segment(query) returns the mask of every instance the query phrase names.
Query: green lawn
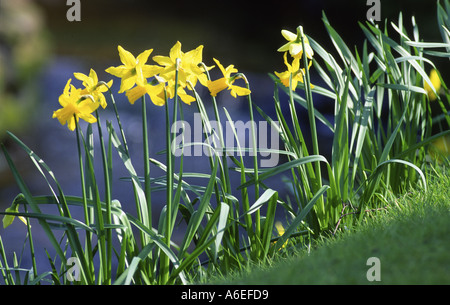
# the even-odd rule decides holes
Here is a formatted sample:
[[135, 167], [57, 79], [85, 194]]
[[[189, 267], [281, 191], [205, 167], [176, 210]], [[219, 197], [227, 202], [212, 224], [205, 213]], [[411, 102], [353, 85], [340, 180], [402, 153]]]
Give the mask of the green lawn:
[[[213, 284], [276, 284], [280, 285], [321, 284], [450, 284], [450, 171], [446, 170], [446, 175], [431, 180], [428, 186], [428, 191], [414, 190], [397, 200], [387, 212], [378, 212], [376, 216], [360, 226], [353, 232], [344, 232], [336, 238], [323, 240], [315, 247], [309, 251], [302, 250], [288, 258], [278, 259], [268, 265], [250, 267], [247, 271], [238, 275], [214, 281]], [[367, 261], [371, 256], [379, 259], [379, 269], [380, 281], [367, 281], [367, 273], [375, 275], [372, 271], [373, 264], [367, 265]]]

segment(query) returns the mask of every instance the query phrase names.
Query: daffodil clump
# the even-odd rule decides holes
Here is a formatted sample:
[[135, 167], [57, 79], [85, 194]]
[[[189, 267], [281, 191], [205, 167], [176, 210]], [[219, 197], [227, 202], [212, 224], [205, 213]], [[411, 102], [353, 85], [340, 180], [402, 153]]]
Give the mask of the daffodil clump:
[[[175, 93], [185, 103], [189, 105], [196, 100], [188, 91], [192, 91], [198, 83], [208, 88], [214, 98], [219, 92], [228, 89], [233, 97], [249, 95], [251, 92], [249, 88], [235, 85], [235, 81], [243, 77], [232, 64], [225, 68], [218, 59], [213, 59], [224, 76], [216, 80], [210, 80], [208, 72], [215, 66], [207, 67], [202, 60], [203, 45], [185, 53], [181, 49], [181, 43], [179, 41], [170, 49], [169, 56], [153, 56], [153, 60], [156, 64], [147, 64], [153, 49], [149, 49], [144, 51], [136, 57], [119, 45], [118, 50], [122, 65], [107, 68], [106, 72], [121, 79], [119, 93], [125, 93], [131, 105], [147, 94], [156, 106], [163, 106], [167, 100], [175, 97]], [[80, 118], [89, 123], [96, 123], [96, 118], [92, 114], [100, 106], [105, 109], [107, 104], [103, 93], [111, 87], [112, 81], [107, 83], [99, 82], [95, 71], [91, 69], [89, 76], [79, 73], [74, 73], [75, 78], [83, 82], [84, 89], [75, 88], [69, 79], [59, 100], [61, 108], [53, 113], [53, 118], [57, 118], [63, 126], [66, 122], [70, 130], [75, 130], [75, 124]], [[284, 53], [283, 57], [287, 70], [283, 72], [274, 72], [282, 84], [295, 90], [299, 82], [304, 83], [305, 68], [301, 68], [302, 55], [305, 51], [308, 62], [308, 70], [311, 65], [314, 52], [303, 32], [303, 28], [299, 26], [296, 34], [284, 29], [280, 32], [288, 42], [277, 50]], [[288, 59], [288, 52], [292, 60], [291, 64]]]
[[[353, 54], [324, 16], [324, 22], [345, 66], [340, 67], [338, 61], [316, 41], [306, 36], [299, 25], [295, 34], [285, 29], [280, 32], [287, 42], [276, 51], [281, 52], [287, 70], [269, 75], [276, 82], [273, 97], [276, 118], [269, 117], [252, 99], [248, 81], [233, 65], [224, 65], [214, 57], [210, 66], [203, 61], [203, 45], [183, 53], [180, 41], [175, 43], [167, 56], [153, 55], [153, 49], [148, 49], [136, 56], [119, 45], [118, 50], [121, 65], [106, 68], [107, 73], [120, 79], [119, 91], [132, 105], [141, 99], [143, 162], [137, 166], [130, 153], [111, 89], [113, 81], [100, 81], [92, 68], [88, 75], [77, 72], [72, 75], [82, 84], [78, 87], [69, 78], [59, 98], [60, 109], [53, 111], [53, 117], [76, 133], [82, 196], [65, 196], [52, 170], [32, 150], [16, 137], [10, 134], [15, 143], [24, 149], [51, 189], [51, 196], [33, 196], [4, 146], [0, 145], [21, 192], [4, 214], [3, 227], [9, 227], [17, 216], [27, 225], [30, 246], [33, 250], [30, 219], [37, 218], [61, 262], [61, 272], [52, 264], [52, 271], [38, 276], [35, 259], [28, 281], [50, 276], [55, 283], [72, 283], [65, 275], [70, 273], [67, 254], [79, 261], [79, 281], [86, 284], [185, 284], [203, 277], [209, 271], [224, 274], [253, 262], [266, 260], [280, 251], [289, 251], [289, 242], [308, 244], [314, 239], [360, 223], [366, 213], [382, 210], [390, 198], [394, 199], [410, 186], [427, 187], [427, 146], [435, 146], [443, 164], [447, 164], [450, 118], [448, 114], [448, 90], [438, 70], [433, 70], [428, 78], [423, 67], [431, 61], [422, 57], [425, 47], [441, 46], [408, 39], [405, 32], [399, 45], [383, 31], [372, 25], [362, 26], [374, 51], [365, 46], [362, 53]], [[283, 142], [283, 148], [264, 148], [256, 124], [250, 124], [251, 147], [230, 147], [226, 145], [216, 95], [225, 90], [234, 97], [247, 96], [250, 123], [254, 123], [253, 108], [272, 126], [270, 137]], [[164, 163], [150, 156], [146, 107], [148, 98], [165, 110], [165, 137], [156, 141], [165, 141]], [[124, 212], [121, 206], [130, 204], [113, 198], [113, 146], [128, 174], [123, 180], [131, 182], [136, 215]], [[184, 148], [197, 144], [208, 150], [207, 159], [208, 173], [185, 172], [183, 165], [188, 154], [175, 154], [173, 149]], [[202, 131], [192, 144], [183, 142], [186, 130], [174, 131], [175, 123], [184, 123], [184, 105], [197, 105]], [[106, 120], [107, 137], [103, 136], [99, 110], [108, 107], [107, 92], [116, 115], [118, 125]], [[283, 155], [283, 162], [266, 169], [258, 169], [259, 157], [267, 152]], [[334, 103], [334, 117], [323, 115], [313, 102], [316, 97]], [[331, 134], [321, 144], [331, 144], [331, 156], [322, 156], [317, 123]], [[207, 87], [214, 113], [209, 114], [196, 86]], [[288, 188], [288, 195], [271, 188], [268, 180], [280, 176]], [[103, 166], [103, 189], [99, 188], [94, 161], [100, 158]], [[153, 193], [165, 189], [165, 199], [158, 196], [159, 218], [154, 216]], [[310, 68], [314, 60], [315, 69], [324, 84], [311, 85]], [[239, 136], [229, 111], [222, 109], [239, 145]], [[69, 207], [83, 208], [84, 220], [72, 219]], [[278, 208], [284, 208], [289, 216], [285, 225], [277, 221]], [[307, 113], [309, 126], [304, 125], [297, 111], [299, 104]], [[42, 204], [55, 207], [57, 215], [43, 213], [38, 207]], [[181, 228], [183, 237], [175, 244], [174, 232], [182, 221], [187, 224]], [[2, 274], [8, 282], [13, 282], [12, 272], [19, 270], [15, 266]], [[191, 184], [190, 177], [205, 179], [206, 185]], [[89, 123], [84, 134], [78, 123], [80, 119]], [[94, 141], [93, 123], [97, 123], [99, 141]], [[149, 165], [162, 170], [161, 176], [155, 177]], [[219, 77], [210, 79], [210, 70], [218, 69]], [[65, 243], [53, 233], [64, 231]], [[253, 158], [251, 165], [244, 156], [246, 150]], [[310, 147], [304, 136], [305, 127], [311, 141]], [[231, 169], [241, 175], [232, 180]], [[437, 135], [432, 133], [433, 127], [442, 129]], [[280, 95], [278, 89], [284, 91], [288, 97]], [[102, 151], [93, 155], [98, 145]], [[0, 254], [4, 252], [0, 237]], [[304, 95], [294, 92], [299, 87]], [[402, 56], [391, 54], [393, 49]], [[436, 117], [434, 107], [440, 111]]]
[[[225, 67], [215, 58], [213, 59], [223, 75], [214, 81], [210, 79], [209, 72], [215, 66], [207, 66], [203, 61], [203, 45], [187, 52], [181, 51], [181, 42], [176, 42], [167, 56], [152, 56], [153, 63], [149, 61], [154, 49], [148, 49], [136, 56], [119, 45], [118, 49], [121, 65], [108, 67], [105, 72], [121, 79], [119, 93], [124, 93], [131, 105], [141, 98], [142, 114], [142, 121], [144, 185], [141, 186], [129, 157], [125, 138], [112, 94], [111, 98], [120, 128], [123, 142], [119, 140], [109, 121], [106, 122], [110, 139], [119, 151], [123, 161], [133, 179], [133, 184], [139, 221], [147, 228], [152, 228], [152, 190], [150, 174], [149, 144], [145, 97], [149, 96], [152, 103], [157, 106], [165, 106], [166, 116], [166, 147], [170, 148], [173, 136], [170, 129], [170, 120], [168, 112], [168, 100], [174, 99], [174, 109], [172, 121], [176, 121], [179, 100], [188, 105], [196, 101], [200, 109], [204, 108], [195, 88], [199, 84], [207, 88], [213, 98], [214, 106], [217, 110], [214, 97], [223, 90], [228, 90], [233, 97], [250, 96], [247, 79], [232, 65]], [[98, 111], [98, 107], [107, 108], [107, 103], [104, 94], [107, 90], [111, 93], [112, 80], [108, 82], [99, 81], [95, 71], [91, 70], [89, 75], [74, 72], [74, 77], [82, 83], [83, 88], [78, 88], [72, 84], [72, 79], [69, 79], [59, 99], [61, 108], [53, 112], [53, 118], [57, 118], [62, 125], [66, 125], [72, 131], [76, 130], [80, 165], [83, 169], [81, 147], [84, 146], [87, 152], [91, 149], [84, 139], [83, 134], [78, 124], [80, 118], [90, 124], [97, 123], [102, 151], [102, 156], [105, 184], [105, 219], [99, 216], [102, 212], [98, 204], [96, 212], [99, 223], [98, 231], [105, 230], [105, 226], [110, 226], [112, 222], [113, 202], [111, 192], [110, 167], [111, 161], [106, 152]], [[166, 201], [165, 228], [159, 232], [169, 246], [175, 223], [172, 215], [177, 213], [180, 188], [174, 196], [171, 191], [174, 187], [174, 156], [170, 150], [166, 149]], [[174, 256], [166, 249], [156, 259], [151, 261], [152, 266], [149, 277], [160, 284], [174, 281], [170, 276], [170, 261]], [[109, 266], [112, 252], [112, 233], [110, 229], [106, 235], [102, 234], [99, 243], [100, 255], [103, 266]], [[87, 159], [89, 181], [95, 181], [92, 165], [93, 160]], [[110, 283], [110, 270], [106, 267], [102, 271], [105, 282]], [[148, 247], [151, 240], [147, 235], [141, 236], [142, 247]], [[84, 201], [86, 219], [89, 219], [87, 201]], [[10, 217], [3, 221], [7, 227], [14, 219]], [[157, 276], [151, 271], [159, 264], [159, 275]], [[240, 86], [235, 82], [242, 78], [246, 86]], [[222, 180], [227, 180], [228, 174], [221, 172]], [[86, 181], [82, 172], [82, 186]], [[91, 124], [88, 126], [88, 133], [92, 132]], [[83, 194], [89, 186], [83, 186]], [[187, 234], [191, 239], [196, 235]], [[228, 194], [232, 190], [225, 189]]]
[[[214, 58], [214, 61], [224, 76], [214, 81], [209, 79], [208, 73], [214, 66], [207, 67], [202, 61], [203, 45], [185, 53], [181, 49], [181, 44], [179, 40], [171, 49], [168, 56], [153, 56], [153, 60], [156, 64], [147, 64], [153, 49], [149, 49], [144, 51], [136, 57], [119, 45], [118, 50], [122, 65], [107, 68], [106, 72], [121, 79], [119, 93], [125, 93], [131, 105], [146, 94], [156, 106], [163, 106], [167, 100], [175, 98], [175, 93], [185, 103], [189, 105], [196, 100], [189, 92], [193, 90], [198, 83], [208, 88], [212, 96], [216, 96], [221, 91], [228, 89], [233, 97], [249, 95], [251, 91], [247, 88], [235, 85], [235, 81], [241, 77], [234, 65], [224, 68], [220, 61]], [[79, 89], [72, 85], [70, 79], [59, 99], [62, 108], [53, 113], [53, 118], [57, 118], [62, 125], [66, 124], [70, 130], [75, 130], [75, 124], [80, 118], [89, 123], [93, 123], [97, 120], [92, 114], [100, 105], [104, 109], [107, 104], [103, 93], [111, 87], [112, 81], [107, 83], [99, 82], [95, 71], [91, 70], [89, 76], [79, 73], [74, 73], [75, 78], [83, 82], [84, 89]]]

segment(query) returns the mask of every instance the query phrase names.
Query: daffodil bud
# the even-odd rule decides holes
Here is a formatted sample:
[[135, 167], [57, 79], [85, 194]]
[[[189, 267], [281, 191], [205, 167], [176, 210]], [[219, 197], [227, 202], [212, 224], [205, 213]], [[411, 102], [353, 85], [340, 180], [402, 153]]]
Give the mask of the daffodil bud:
[[304, 37], [303, 28], [302, 26], [298, 26], [297, 29], [297, 39], [302, 39], [300, 38]]
[[[5, 210], [5, 212], [12, 213], [17, 213], [19, 212], [18, 207], [19, 209], [19, 205], [17, 204], [17, 200], [25, 198], [23, 194], [19, 194], [14, 200], [10, 207]], [[5, 215], [3, 218], [2, 223], [3, 221], [3, 228], [6, 228], [12, 224], [15, 218], [15, 216], [13, 215]], [[25, 218], [21, 216], [19, 216], [19, 218], [26, 226], [27, 224], [27, 222]]]

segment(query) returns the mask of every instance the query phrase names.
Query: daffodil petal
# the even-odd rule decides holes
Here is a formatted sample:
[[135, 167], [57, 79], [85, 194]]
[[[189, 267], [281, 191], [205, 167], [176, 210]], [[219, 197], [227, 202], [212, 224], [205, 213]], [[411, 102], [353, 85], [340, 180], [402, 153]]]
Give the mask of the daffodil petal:
[[181, 44], [178, 40], [177, 42], [171, 49], [169, 55], [170, 57], [173, 61], [178, 58], [181, 59], [182, 57]]
[[286, 72], [280, 72], [282, 73], [275, 72], [275, 74], [280, 80], [285, 87], [289, 87], [289, 82], [290, 74], [292, 74], [288, 71], [284, 71]]
[[302, 47], [302, 44], [298, 43], [292, 43], [289, 47], [289, 51], [292, 56], [300, 56], [303, 54], [301, 53], [303, 49]]
[[132, 67], [136, 65], [136, 60], [132, 53], [126, 50], [119, 45], [118, 47], [120, 59], [123, 64], [128, 67]]
[[110, 74], [123, 79], [123, 78], [127, 78], [132, 76], [133, 75], [130, 69], [122, 65], [121, 66], [115, 67], [110, 67], [107, 69], [105, 71]]
[[236, 94], [240, 96], [243, 96], [248, 95], [252, 92], [249, 89], [235, 85], [231, 85], [230, 87], [231, 91], [231, 96], [232, 94], [235, 98], [236, 96]]
[[73, 73], [76, 79], [77, 79], [83, 82], [88, 82], [89, 80], [89, 76], [86, 75], [82, 73], [74, 72], [76, 73]]
[[287, 30], [282, 30], [281, 33], [283, 37], [287, 40], [291, 42], [296, 40], [297, 38], [297, 34], [295, 34]]
[[224, 76], [225, 76], [226, 72], [222, 64], [217, 59], [213, 58], [213, 59], [216, 63], [219, 68]]
[[158, 106], [163, 106], [165, 103], [166, 102], [164, 96], [164, 88], [165, 84], [164, 83], [160, 83], [154, 86], [150, 85], [147, 86], [147, 92], [150, 96], [152, 103]]
[[203, 86], [207, 87], [208, 80], [207, 75], [203, 73], [204, 74], [199, 75], [198, 78], [198, 79]]
[[89, 78], [92, 79], [94, 84], [97, 84], [98, 82], [98, 77], [96, 72], [92, 68], [90, 69]]
[[191, 62], [200, 63], [202, 60], [202, 55], [203, 45], [200, 45], [195, 49], [188, 52], [184, 54], [184, 58], [188, 61]]
[[154, 61], [160, 65], [166, 67], [174, 64], [170, 57], [157, 55], [152, 58], [153, 60]]
[[[68, 126], [69, 130], [74, 131], [76, 127], [76, 124], [75, 119], [72, 115], [67, 121], [67, 128]], [[77, 120], [78, 122], [78, 118], [77, 116]]]
[[309, 59], [312, 59], [313, 54], [314, 56], [314, 52], [313, 50], [309, 43], [305, 43], [305, 48], [306, 54]]
[[122, 78], [121, 84], [120, 88], [119, 93], [122, 93], [132, 88], [136, 82], [136, 78], [134, 77], [131, 77], [127, 78]]
[[289, 47], [291, 43], [291, 42], [285, 44], [276, 51], [280, 52], [284, 52], [289, 51]]
[[181, 93], [179, 94], [178, 94], [183, 102], [189, 105], [196, 100], [195, 99], [195, 98], [190, 95], [186, 93]]
[[155, 65], [144, 65], [142, 68], [142, 73], [145, 78], [149, 78], [154, 76], [159, 73], [162, 72], [163, 68]]
[[149, 49], [147, 50], [138, 55], [137, 60], [138, 61], [136, 61], [138, 65], [142, 65], [142, 66], [147, 62], [148, 58], [152, 52], [153, 50], [154, 49]]

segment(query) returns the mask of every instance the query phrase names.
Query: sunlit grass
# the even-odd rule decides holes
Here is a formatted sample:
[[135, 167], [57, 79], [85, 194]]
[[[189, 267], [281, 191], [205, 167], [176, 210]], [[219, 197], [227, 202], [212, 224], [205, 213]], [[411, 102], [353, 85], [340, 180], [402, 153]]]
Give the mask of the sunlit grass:
[[[213, 284], [242, 285], [271, 285], [358, 284], [393, 284], [398, 285], [449, 284], [449, 246], [447, 235], [449, 228], [448, 218], [450, 214], [450, 196], [448, 192], [450, 185], [450, 174], [448, 167], [437, 171], [430, 180], [428, 191], [412, 189], [404, 195], [391, 201], [389, 207], [381, 211], [373, 212], [373, 217], [367, 218], [365, 222], [353, 230], [346, 230], [332, 238], [327, 238], [319, 240], [311, 246], [295, 248], [300, 245], [292, 245], [289, 252], [275, 257], [270, 263], [250, 264], [239, 272], [225, 276], [213, 275], [206, 281]], [[366, 274], [370, 267], [366, 261], [371, 257], [380, 258], [380, 281], [368, 281]]]

